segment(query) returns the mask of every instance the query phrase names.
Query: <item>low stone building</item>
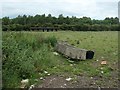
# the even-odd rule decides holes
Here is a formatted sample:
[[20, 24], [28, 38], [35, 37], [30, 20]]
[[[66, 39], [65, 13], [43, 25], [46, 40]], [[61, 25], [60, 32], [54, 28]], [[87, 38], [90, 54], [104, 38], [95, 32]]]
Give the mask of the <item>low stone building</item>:
[[44, 32], [45, 31], [49, 32], [50, 31], [58, 31], [58, 28], [56, 27], [31, 27], [30, 30], [35, 31], [43, 31]]

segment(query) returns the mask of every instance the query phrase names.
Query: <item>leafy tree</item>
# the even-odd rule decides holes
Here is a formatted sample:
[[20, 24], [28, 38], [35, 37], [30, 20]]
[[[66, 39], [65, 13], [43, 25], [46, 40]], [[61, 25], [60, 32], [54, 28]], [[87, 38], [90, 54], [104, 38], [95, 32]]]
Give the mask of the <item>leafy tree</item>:
[[5, 25], [9, 25], [10, 24], [10, 20], [9, 17], [3, 17], [2, 20], [2, 24]]
[[49, 14], [47, 16], [44, 14], [40, 15], [36, 14], [38, 15], [32, 16], [22, 15], [24, 16], [19, 15], [15, 18], [10, 19], [9, 17], [3, 17], [2, 19], [2, 23], [3, 31], [11, 30], [14, 31], [26, 30], [30, 30], [30, 27], [43, 27], [41, 26], [50, 27], [56, 27], [62, 30], [84, 31], [102, 31], [106, 30], [106, 31], [110, 30], [114, 31], [117, 30], [118, 32], [119, 28], [119, 20], [116, 16], [115, 18], [111, 17], [107, 17], [103, 20], [97, 20], [93, 19], [93, 20], [89, 17], [85, 17], [85, 16], [81, 18], [78, 18], [74, 16], [70, 17], [68, 16], [64, 17], [63, 14], [60, 14], [58, 17], [58, 18]]

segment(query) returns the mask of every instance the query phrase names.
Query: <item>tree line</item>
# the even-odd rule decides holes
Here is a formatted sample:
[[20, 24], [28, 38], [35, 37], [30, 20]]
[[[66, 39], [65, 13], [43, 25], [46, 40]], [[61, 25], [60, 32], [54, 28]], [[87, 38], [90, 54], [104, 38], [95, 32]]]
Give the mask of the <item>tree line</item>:
[[18, 15], [18, 16], [14, 18], [4, 17], [2, 19], [2, 30], [5, 31], [29, 31], [31, 30], [30, 27], [56, 27], [60, 29], [58, 30], [64, 30], [81, 31], [119, 31], [120, 29], [119, 19], [116, 16], [115, 18], [111, 17], [107, 17], [103, 20], [101, 20], [91, 19], [90, 17], [86, 17], [78, 18], [74, 16], [71, 17], [67, 16], [66, 17], [61, 14], [57, 17], [50, 15], [52, 14], [44, 15], [46, 14], [40, 15], [36, 14], [38, 15], [33, 16], [27, 15], [29, 16], [25, 15]]

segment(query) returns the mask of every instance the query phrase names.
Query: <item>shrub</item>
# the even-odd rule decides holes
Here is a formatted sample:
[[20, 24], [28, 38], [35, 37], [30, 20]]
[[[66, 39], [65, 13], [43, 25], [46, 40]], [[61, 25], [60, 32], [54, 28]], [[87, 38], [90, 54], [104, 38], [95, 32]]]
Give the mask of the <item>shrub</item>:
[[30, 36], [26, 34], [22, 33], [18, 33], [12, 32], [14, 33], [10, 33], [6, 32], [8, 33], [3, 33], [3, 62], [2, 68], [3, 66], [3, 73], [4, 77], [3, 78], [4, 82], [3, 83], [3, 87], [10, 87], [8, 88], [18, 87], [19, 84], [21, 79], [32, 78], [36, 75], [36, 72], [38, 72], [43, 69], [53, 66], [55, 62], [54, 61], [52, 58], [52, 54], [48, 46], [49, 42], [51, 45], [51, 46], [55, 46], [54, 45], [56, 41], [56, 39], [55, 37], [51, 37], [45, 38], [42, 36], [37, 36], [37, 37], [33, 35], [32, 38], [34, 39], [31, 39], [31, 34]]
[[52, 37], [48, 37], [45, 41], [46, 43], [50, 44], [52, 44], [50, 45], [54, 47], [57, 42], [57, 40], [53, 35]]

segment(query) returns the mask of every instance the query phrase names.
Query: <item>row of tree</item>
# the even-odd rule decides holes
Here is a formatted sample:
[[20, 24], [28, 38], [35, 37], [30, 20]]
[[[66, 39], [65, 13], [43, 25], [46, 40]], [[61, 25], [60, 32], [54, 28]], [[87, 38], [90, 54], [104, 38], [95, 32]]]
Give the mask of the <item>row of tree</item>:
[[61, 14], [57, 17], [55, 17], [50, 14], [47, 15], [47, 17], [44, 13], [43, 15], [28, 16], [26, 15], [20, 16], [20, 15], [15, 18], [10, 19], [9, 17], [3, 17], [2, 20], [2, 25], [3, 31], [11, 30], [12, 31], [19, 31], [23, 30], [28, 31], [30, 30], [30, 27], [57, 27], [61, 30], [65, 30], [82, 31], [111, 31], [109, 30], [114, 31], [119, 31], [120, 27], [119, 20], [117, 17], [113, 18], [113, 17], [110, 18], [108, 17], [103, 20], [99, 20], [91, 19], [90, 17], [86, 17], [78, 18], [74, 16], [70, 17], [69, 16], [65, 17]]

